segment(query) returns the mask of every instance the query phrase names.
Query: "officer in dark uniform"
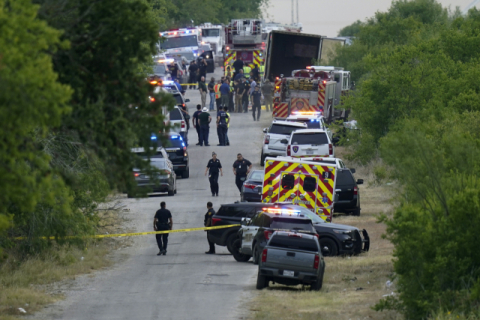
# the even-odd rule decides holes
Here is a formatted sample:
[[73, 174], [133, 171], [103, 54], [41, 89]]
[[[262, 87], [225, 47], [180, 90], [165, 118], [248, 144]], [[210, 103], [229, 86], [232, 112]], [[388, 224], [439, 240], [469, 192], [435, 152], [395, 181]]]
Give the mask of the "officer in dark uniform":
[[[173, 223], [172, 218], [171, 212], [166, 209], [166, 205], [165, 201], [160, 203], [161, 208], [156, 213], [154, 218], [153, 225], [155, 231], [172, 230]], [[156, 234], [156, 239], [160, 252], [156, 255], [162, 255], [160, 254], [166, 255], [167, 250], [168, 238], [168, 233], [163, 234]], [[163, 239], [163, 244], [161, 243]]]
[[219, 159], [217, 159], [217, 156], [215, 152], [212, 152], [212, 159], [210, 159], [208, 163], [205, 171], [205, 175], [207, 175], [207, 171], [209, 171], [209, 176], [210, 186], [212, 194], [212, 196], [218, 196], [219, 189], [218, 180], [219, 171], [222, 177], [223, 175], [222, 166]]
[[[205, 214], [204, 225], [205, 227], [209, 227], [212, 226], [212, 218], [215, 213], [213, 206], [211, 202], [208, 202], [207, 205], [208, 212]], [[207, 238], [209, 245], [209, 251], [205, 252], [207, 254], [215, 254], [215, 246], [214, 242], [211, 242], [208, 238], [209, 231], [207, 231]]]
[[220, 106], [219, 110], [217, 113], [217, 130], [219, 141], [218, 147], [219, 146], [225, 146], [226, 144], [226, 136], [228, 128], [227, 125], [229, 117], [226, 111], [227, 111], [227, 107], [225, 105], [224, 107]]
[[233, 173], [234, 173], [236, 177], [236, 181], [235, 182], [241, 194], [242, 187], [245, 180], [253, 165], [252, 164], [249, 160], [243, 158], [242, 154], [238, 153], [240, 154], [237, 154], [237, 160], [234, 162], [233, 167]]

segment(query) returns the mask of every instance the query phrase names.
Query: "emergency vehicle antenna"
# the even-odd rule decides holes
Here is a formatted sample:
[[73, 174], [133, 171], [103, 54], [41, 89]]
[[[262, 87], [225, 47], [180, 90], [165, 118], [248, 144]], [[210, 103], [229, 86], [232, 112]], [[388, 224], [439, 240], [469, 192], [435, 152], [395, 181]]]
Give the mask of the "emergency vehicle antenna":
[[296, 11], [297, 17], [296, 17], [297, 19], [297, 26], [299, 23], [299, 4], [298, 0], [296, 0], [296, 7], [297, 13]]
[[291, 23], [293, 26], [294, 22], [294, 0], [291, 0]]

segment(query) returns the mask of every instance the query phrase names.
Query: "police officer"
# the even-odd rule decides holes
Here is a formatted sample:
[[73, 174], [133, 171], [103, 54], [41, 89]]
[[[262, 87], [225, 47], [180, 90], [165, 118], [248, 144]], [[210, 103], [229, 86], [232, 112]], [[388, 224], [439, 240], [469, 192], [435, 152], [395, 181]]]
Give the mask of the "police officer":
[[217, 114], [217, 122], [216, 120], [217, 126], [217, 130], [219, 139], [219, 143], [218, 146], [225, 146], [226, 144], [226, 136], [228, 128], [227, 125], [229, 117], [226, 111], [227, 111], [227, 107], [226, 106], [222, 107], [221, 105]]
[[[173, 223], [172, 216], [170, 211], [166, 209], [166, 205], [165, 201], [160, 203], [161, 209], [157, 210], [155, 214], [153, 224], [154, 231], [172, 230]], [[158, 247], [160, 251], [157, 255], [166, 255], [167, 249], [168, 239], [169, 233], [163, 234], [156, 234], [156, 239]]]
[[205, 175], [207, 175], [207, 171], [209, 171], [209, 176], [210, 186], [212, 194], [212, 196], [218, 196], [219, 188], [218, 181], [218, 177], [219, 171], [222, 177], [223, 175], [222, 166], [220, 161], [217, 157], [216, 153], [212, 151], [212, 159], [210, 159], [208, 163], [205, 171]]
[[[209, 227], [212, 226], [212, 218], [215, 213], [213, 206], [211, 202], [208, 202], [207, 205], [208, 212], [205, 214], [204, 225], [205, 227]], [[209, 245], [209, 251], [205, 252], [207, 254], [215, 254], [215, 244], [208, 239], [209, 231], [207, 231], [207, 238]]]
[[253, 165], [252, 164], [249, 160], [243, 158], [242, 154], [238, 152], [237, 156], [237, 160], [234, 162], [233, 167], [233, 173], [234, 173], [236, 177], [236, 181], [235, 182], [241, 194], [243, 184], [245, 180]]

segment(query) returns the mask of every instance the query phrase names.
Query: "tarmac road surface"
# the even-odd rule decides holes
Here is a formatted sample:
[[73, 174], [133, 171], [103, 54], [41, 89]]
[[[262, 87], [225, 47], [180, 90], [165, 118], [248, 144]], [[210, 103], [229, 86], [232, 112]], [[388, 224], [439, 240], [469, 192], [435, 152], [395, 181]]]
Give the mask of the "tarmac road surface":
[[[225, 247], [216, 247], [217, 255], [205, 255], [208, 245], [205, 231], [170, 234], [167, 256], [159, 256], [154, 235], [135, 237], [132, 248], [119, 250], [119, 254], [128, 254], [128, 258], [113, 268], [96, 274], [92, 278], [84, 276], [82, 281], [66, 292], [66, 299], [47, 308], [32, 318], [80, 320], [85, 319], [105, 320], [112, 319], [238, 319], [248, 314], [244, 304], [254, 296], [257, 268], [252, 262], [244, 263], [236, 262]], [[167, 207], [172, 213], [174, 229], [202, 227], [207, 202], [212, 201], [216, 211], [222, 203], [231, 203], [240, 199], [239, 192], [235, 184], [232, 166], [238, 152], [253, 163], [255, 168], [259, 168], [260, 154], [263, 136], [262, 129], [271, 123], [271, 113], [263, 112], [261, 120], [254, 123], [251, 114], [231, 114], [231, 125], [228, 133], [231, 146], [217, 147], [216, 125], [213, 119], [210, 129], [210, 147], [196, 146], [198, 136], [192, 127], [189, 133], [190, 179], [177, 179], [178, 193], [172, 197], [163, 195], [140, 199], [123, 199], [124, 204], [130, 208], [129, 218], [134, 221], [136, 232], [152, 230], [153, 217], [161, 201], [166, 201]], [[223, 166], [224, 176], [219, 178], [220, 191], [218, 197], [211, 197], [208, 179], [204, 174], [206, 165], [211, 156], [212, 150], [216, 152]], [[188, 90], [186, 96], [191, 101], [187, 103], [191, 116], [200, 102], [199, 90]], [[219, 78], [221, 69], [216, 67], [215, 78]]]

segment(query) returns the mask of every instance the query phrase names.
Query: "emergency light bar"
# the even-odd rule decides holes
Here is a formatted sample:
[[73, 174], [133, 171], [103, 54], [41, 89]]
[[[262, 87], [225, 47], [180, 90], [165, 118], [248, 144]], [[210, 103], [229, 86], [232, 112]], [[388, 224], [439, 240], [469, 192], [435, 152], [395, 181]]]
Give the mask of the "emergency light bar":
[[300, 115], [321, 115], [322, 113], [318, 111], [294, 111], [293, 114]]
[[158, 63], [170, 63], [176, 61], [172, 58], [168, 59], [162, 59], [158, 60]]
[[269, 213], [273, 213], [279, 215], [284, 215], [282, 214], [289, 215], [296, 215], [300, 214], [300, 211], [298, 210], [287, 209], [271, 208], [262, 208], [262, 210]]

